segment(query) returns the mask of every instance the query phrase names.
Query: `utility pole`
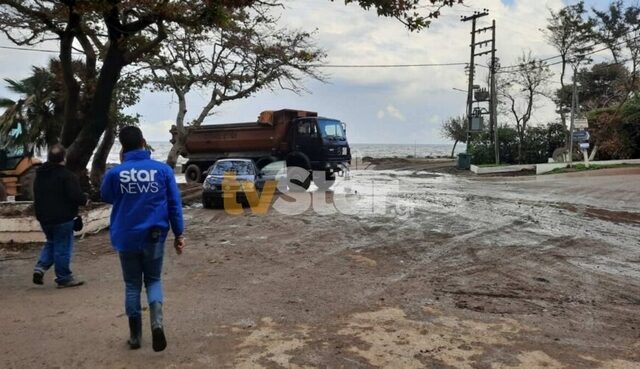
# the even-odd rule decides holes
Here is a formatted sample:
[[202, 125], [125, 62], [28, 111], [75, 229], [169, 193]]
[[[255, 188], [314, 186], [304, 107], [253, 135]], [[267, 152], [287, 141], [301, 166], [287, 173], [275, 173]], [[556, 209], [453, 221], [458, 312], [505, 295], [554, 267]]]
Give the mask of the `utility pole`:
[[469, 80], [467, 102], [467, 117], [468, 121], [466, 149], [468, 155], [471, 144], [471, 129], [473, 109], [473, 92], [475, 68], [475, 57], [477, 56], [475, 52], [476, 45], [476, 33], [479, 33], [476, 29], [477, 19], [488, 15], [488, 10], [486, 9], [482, 12], [474, 12], [474, 14], [470, 16], [461, 18], [462, 22], [472, 21], [471, 44], [471, 49], [469, 69]]
[[499, 143], [498, 136], [497, 113], [497, 99], [496, 76], [498, 65], [496, 55], [496, 23], [494, 19], [492, 22], [492, 42], [491, 65], [491, 90], [490, 94], [491, 98], [491, 103], [490, 110], [491, 114], [490, 123], [493, 135], [495, 158], [495, 164], [500, 164]]
[[578, 105], [577, 99], [578, 99], [577, 83], [577, 79], [576, 77], [579, 63], [578, 65], [574, 65], [573, 81], [572, 98], [571, 115], [570, 120], [569, 143], [569, 167], [572, 167], [573, 161], [573, 136], [576, 112]]
[[571, 114], [570, 120], [569, 143], [569, 167], [572, 167], [573, 159], [573, 135], [575, 118], [576, 100], [576, 93], [577, 95], [576, 86], [576, 81], [575, 74], [574, 72], [573, 83], [572, 99]]

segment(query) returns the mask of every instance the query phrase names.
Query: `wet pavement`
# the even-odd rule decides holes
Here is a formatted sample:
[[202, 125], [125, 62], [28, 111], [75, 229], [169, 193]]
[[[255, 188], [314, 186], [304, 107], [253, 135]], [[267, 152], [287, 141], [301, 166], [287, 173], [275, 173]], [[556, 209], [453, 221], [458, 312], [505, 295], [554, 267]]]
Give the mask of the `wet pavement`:
[[[30, 285], [30, 272], [37, 250], [0, 250], [0, 368], [54, 367], [227, 368], [640, 368], [640, 170], [631, 168], [572, 174], [506, 178], [481, 178], [436, 172], [423, 168], [406, 169], [353, 171], [350, 181], [339, 181], [333, 193], [289, 194], [265, 216], [252, 215], [249, 208], [239, 217], [195, 206], [186, 210], [188, 249], [179, 257], [168, 251], [165, 263], [166, 315], [169, 348], [162, 354], [152, 353], [147, 334], [141, 350], [133, 352], [126, 350], [126, 319], [123, 315], [123, 289], [117, 260], [104, 233], [78, 242], [74, 269], [88, 280], [87, 285], [75, 290], [56, 291], [49, 275], [44, 288]], [[289, 202], [294, 197], [306, 202], [297, 208]]]

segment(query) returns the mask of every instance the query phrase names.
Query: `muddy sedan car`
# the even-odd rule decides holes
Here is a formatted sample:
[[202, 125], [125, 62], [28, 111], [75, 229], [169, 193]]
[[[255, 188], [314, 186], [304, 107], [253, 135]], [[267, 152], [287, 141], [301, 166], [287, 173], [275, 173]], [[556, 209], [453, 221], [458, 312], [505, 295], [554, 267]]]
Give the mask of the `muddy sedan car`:
[[[235, 197], [237, 203], [245, 205], [248, 205], [247, 191], [261, 192], [266, 181], [271, 180], [281, 180], [284, 176], [277, 162], [267, 166], [260, 171], [252, 160], [248, 159], [220, 159], [210, 169], [203, 183], [202, 203], [204, 208], [219, 208], [223, 206], [225, 197]], [[235, 176], [235, 183], [231, 185], [222, 186], [226, 174]]]

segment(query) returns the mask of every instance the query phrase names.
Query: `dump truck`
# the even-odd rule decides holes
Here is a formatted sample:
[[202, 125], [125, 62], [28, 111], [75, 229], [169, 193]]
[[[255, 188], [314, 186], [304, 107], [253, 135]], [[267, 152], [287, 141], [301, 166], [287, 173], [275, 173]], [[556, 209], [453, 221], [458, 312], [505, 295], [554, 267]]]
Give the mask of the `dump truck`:
[[[312, 179], [319, 187], [330, 187], [337, 175], [341, 175], [348, 170], [351, 157], [351, 152], [346, 136], [346, 125], [340, 120], [318, 116], [316, 112], [288, 109], [273, 111], [264, 111], [260, 113], [256, 122], [204, 125], [186, 128], [185, 150], [180, 154], [187, 159], [183, 172], [188, 183], [203, 182], [207, 171], [217, 160], [225, 158], [234, 158], [253, 159], [259, 169], [275, 161], [286, 161], [287, 168], [301, 168], [305, 170], [288, 170], [289, 181], [307, 189]], [[172, 143], [176, 142], [177, 129], [172, 127]], [[323, 178], [313, 178], [313, 172], [318, 176], [321, 171]]]

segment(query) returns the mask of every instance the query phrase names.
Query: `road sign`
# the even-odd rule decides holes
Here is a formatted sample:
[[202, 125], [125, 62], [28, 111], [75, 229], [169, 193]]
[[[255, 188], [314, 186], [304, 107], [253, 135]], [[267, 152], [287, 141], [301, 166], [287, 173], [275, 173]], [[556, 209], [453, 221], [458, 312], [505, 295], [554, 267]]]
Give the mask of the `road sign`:
[[574, 131], [572, 135], [573, 141], [576, 142], [588, 141], [590, 139], [590, 135], [588, 131]]
[[580, 143], [580, 148], [584, 150], [589, 149], [589, 145], [590, 146], [588, 142], [584, 143]]
[[588, 127], [588, 120], [585, 118], [576, 118], [574, 121], [574, 128], [577, 129], [587, 129]]

